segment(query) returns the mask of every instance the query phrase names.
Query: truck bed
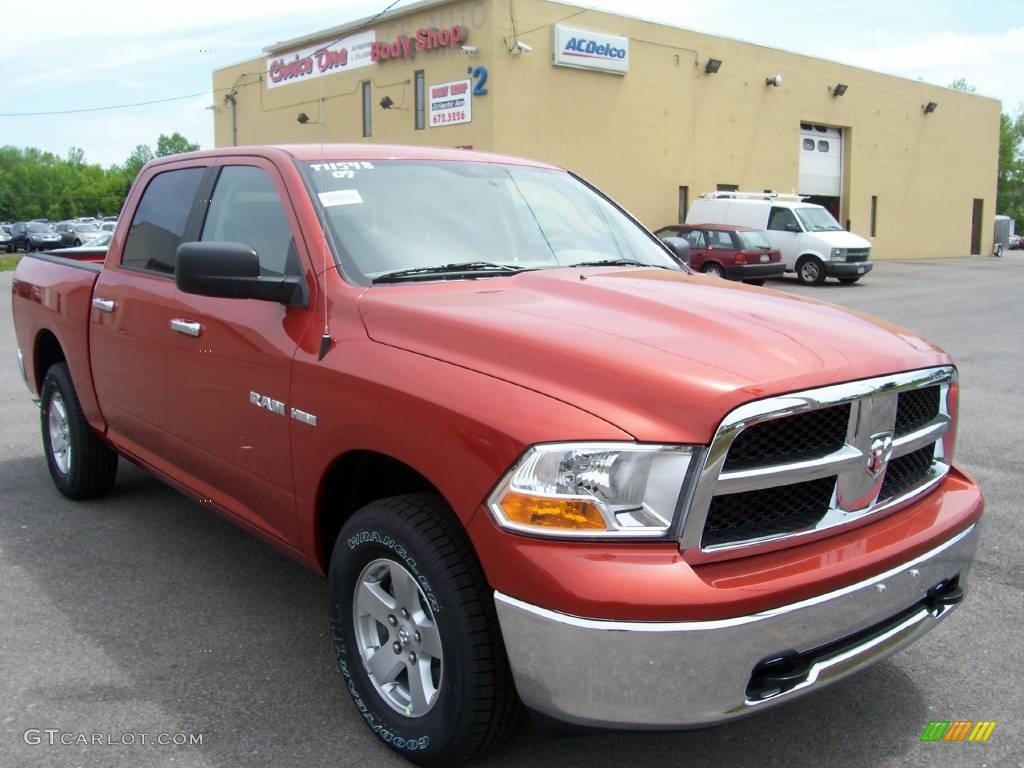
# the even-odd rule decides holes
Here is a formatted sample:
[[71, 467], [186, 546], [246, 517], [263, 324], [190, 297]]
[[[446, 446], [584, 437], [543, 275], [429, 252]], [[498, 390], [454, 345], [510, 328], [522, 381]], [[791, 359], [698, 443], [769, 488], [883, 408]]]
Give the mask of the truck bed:
[[93, 287], [103, 266], [101, 262], [78, 260], [43, 252], [26, 254], [18, 263], [12, 285], [12, 308], [18, 344], [23, 353], [27, 383], [34, 396], [38, 397], [43, 376], [55, 349], [56, 339], [60, 339], [60, 349], [69, 367], [83, 409], [90, 424], [102, 432], [104, 425], [94, 390], [90, 368], [88, 339]]

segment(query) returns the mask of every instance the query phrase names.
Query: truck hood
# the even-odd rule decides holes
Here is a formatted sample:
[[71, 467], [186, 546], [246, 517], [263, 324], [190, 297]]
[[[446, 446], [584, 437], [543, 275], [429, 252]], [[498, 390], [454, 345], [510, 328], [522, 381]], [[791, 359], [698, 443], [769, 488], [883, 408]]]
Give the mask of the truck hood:
[[546, 270], [497, 278], [376, 287], [363, 292], [359, 307], [368, 334], [375, 341], [436, 358], [526, 387], [590, 412], [642, 441], [707, 443], [727, 411], [747, 401], [806, 388], [949, 363], [948, 357], [937, 347], [910, 332], [828, 304], [706, 277], [659, 269], [591, 268]]

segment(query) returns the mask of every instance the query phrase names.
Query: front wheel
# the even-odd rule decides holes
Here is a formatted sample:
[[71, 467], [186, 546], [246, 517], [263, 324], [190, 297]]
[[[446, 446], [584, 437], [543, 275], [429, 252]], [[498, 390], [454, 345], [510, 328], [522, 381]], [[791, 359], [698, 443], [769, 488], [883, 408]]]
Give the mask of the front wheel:
[[464, 532], [440, 498], [427, 494], [412, 494], [372, 502], [353, 515], [343, 527], [334, 548], [329, 571], [331, 631], [340, 672], [362, 718], [393, 751], [414, 762], [431, 766], [446, 766], [470, 761], [508, 735], [520, 711], [494, 608], [492, 594]]
[[824, 283], [826, 276], [825, 270], [821, 261], [814, 257], [810, 256], [805, 256], [799, 260], [796, 266], [796, 271], [799, 282], [806, 285], [820, 285]]
[[79, 500], [101, 495], [109, 491], [115, 480], [118, 463], [118, 454], [102, 441], [89, 425], [82, 410], [66, 364], [61, 362], [50, 367], [45, 376], [40, 396], [42, 440], [49, 470], [54, 483], [60, 492], [69, 498]]

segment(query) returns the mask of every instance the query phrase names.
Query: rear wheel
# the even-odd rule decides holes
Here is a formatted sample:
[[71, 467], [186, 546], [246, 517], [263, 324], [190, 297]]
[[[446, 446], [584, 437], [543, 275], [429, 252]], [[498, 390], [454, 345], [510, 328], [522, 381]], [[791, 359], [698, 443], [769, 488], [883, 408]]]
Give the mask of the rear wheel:
[[89, 425], [82, 410], [65, 363], [60, 363], [51, 367], [46, 373], [41, 392], [41, 424], [43, 445], [50, 474], [56, 487], [68, 498], [79, 500], [101, 495], [109, 491], [115, 480], [118, 463], [118, 454], [101, 440]]
[[805, 256], [800, 259], [796, 266], [796, 271], [798, 279], [802, 284], [809, 285], [820, 285], [825, 282], [826, 275], [824, 266], [820, 260], [812, 256]]
[[331, 630], [340, 672], [362, 718], [391, 749], [416, 763], [432, 766], [453, 765], [471, 760], [508, 735], [520, 710], [494, 610], [492, 594], [464, 532], [440, 498], [429, 494], [411, 494], [373, 502], [354, 514], [340, 532], [331, 561], [329, 575]]
[[702, 272], [709, 275], [721, 278], [724, 278], [724, 272], [722, 268], [719, 264], [712, 262], [707, 262], [702, 268]]

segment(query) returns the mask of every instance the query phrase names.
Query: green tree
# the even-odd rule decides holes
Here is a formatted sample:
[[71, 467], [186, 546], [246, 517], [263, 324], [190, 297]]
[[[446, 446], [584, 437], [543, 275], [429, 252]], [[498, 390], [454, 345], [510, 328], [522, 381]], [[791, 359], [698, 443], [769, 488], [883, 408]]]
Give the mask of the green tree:
[[156, 151], [156, 157], [163, 157], [174, 154], [195, 151], [199, 149], [199, 145], [188, 141], [184, 136], [177, 132], [170, 135], [161, 134], [157, 140]]

